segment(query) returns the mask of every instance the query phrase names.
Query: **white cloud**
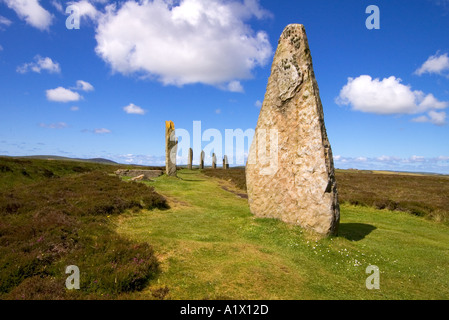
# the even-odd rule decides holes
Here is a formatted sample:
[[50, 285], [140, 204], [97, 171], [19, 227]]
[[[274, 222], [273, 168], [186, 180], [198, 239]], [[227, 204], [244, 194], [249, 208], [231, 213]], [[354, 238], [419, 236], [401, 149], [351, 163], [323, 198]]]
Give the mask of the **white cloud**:
[[142, 155], [131, 154], [125, 154], [121, 155], [108, 155], [108, 157], [119, 163], [131, 163], [141, 165], [166, 166], [165, 165], [165, 156]]
[[215, 112], [216, 114], [220, 114], [221, 113], [221, 109], [216, 109]]
[[412, 119], [413, 122], [423, 123], [426, 122], [430, 122], [429, 118], [427, 116], [423, 115]]
[[108, 134], [112, 132], [108, 129], [104, 128], [97, 128], [99, 129], [94, 129], [93, 133], [94, 132], [96, 134]]
[[425, 157], [424, 156], [420, 156], [415, 155], [411, 156], [408, 160], [408, 161], [413, 162], [421, 162], [425, 161]]
[[0, 51], [3, 51], [3, 48], [0, 44]]
[[65, 102], [78, 101], [83, 97], [78, 93], [62, 87], [58, 87], [58, 88], [46, 90], [46, 96], [49, 101], [61, 102]]
[[365, 161], [358, 160], [365, 157], [351, 157], [335, 156], [334, 160], [336, 168], [346, 169], [353, 168], [357, 168], [363, 170], [389, 170], [394, 171], [427, 172], [444, 173], [449, 174], [449, 156], [427, 157], [419, 155], [413, 155], [407, 158], [402, 158], [394, 156], [381, 155], [383, 156], [372, 158], [365, 158]]
[[147, 112], [145, 110], [140, 107], [135, 105], [132, 103], [131, 103], [127, 106], [123, 107], [123, 110], [128, 114], [134, 114], [143, 115]]
[[63, 13], [64, 13], [64, 9], [59, 1], [53, 0], [51, 2], [51, 3], [53, 6], [54, 7], [55, 7], [58, 12]]
[[427, 116], [425, 115], [420, 116], [413, 119], [411, 120], [414, 122], [419, 122], [423, 123], [427, 122], [440, 126], [442, 126], [446, 124], [446, 112], [442, 111], [443, 112], [439, 112], [432, 110], [430, 111], [429, 111]]
[[54, 16], [45, 9], [40, 5], [38, 0], [3, 0], [9, 8], [15, 11], [19, 18], [25, 20], [27, 24], [39, 29], [40, 30], [48, 30], [51, 24]]
[[62, 129], [67, 127], [68, 125], [64, 122], [59, 122], [57, 123], [46, 124], [44, 123], [40, 123], [39, 126], [44, 128], [57, 129]]
[[67, 2], [67, 5], [74, 5], [78, 8], [80, 17], [87, 17], [91, 19], [92, 21], [96, 21], [100, 13], [89, 1], [85, 0], [82, 0], [77, 2], [71, 1]]
[[272, 53], [272, 48], [269, 42], [267, 33], [260, 31], [255, 33], [245, 21], [253, 17], [261, 19], [271, 15], [254, 0], [247, 0], [242, 3], [236, 1], [214, 0], [207, 1], [197, 0], [183, 0], [176, 2], [164, 0], [138, 2], [126, 1], [119, 9], [115, 4], [106, 6], [106, 11], [98, 19], [96, 34], [97, 46], [96, 53], [111, 66], [114, 71], [129, 75], [135, 73], [159, 80], [164, 84], [181, 86], [186, 84], [199, 83], [223, 87], [231, 91], [242, 92], [243, 88], [238, 80], [251, 78], [253, 68], [266, 65]]
[[400, 159], [395, 157], [383, 155], [381, 156], [376, 158], [377, 161], [386, 162], [395, 160], [399, 160]]
[[362, 75], [356, 78], [348, 78], [347, 84], [341, 89], [339, 97], [336, 98], [335, 102], [340, 105], [351, 105], [353, 110], [384, 115], [389, 114], [415, 114], [425, 112], [432, 109], [442, 109], [449, 106], [449, 102], [438, 101], [432, 94], [425, 94], [421, 91], [414, 91], [408, 86], [402, 84], [400, 79], [393, 76], [381, 80], [377, 78], [373, 79], [367, 75]]
[[6, 27], [12, 24], [12, 22], [8, 19], [5, 17], [0, 15], [0, 31], [2, 26], [6, 26]]
[[243, 86], [241, 85], [240, 81], [237, 81], [235, 80], [228, 83], [226, 89], [231, 92], [235, 92], [242, 93], [244, 92]]
[[449, 58], [447, 53], [440, 55], [436, 54], [432, 56], [431, 56], [426, 60], [422, 66], [415, 71], [415, 74], [420, 75], [427, 73], [431, 74], [434, 73], [438, 74], [442, 74], [443, 71], [449, 71]]
[[255, 106], [259, 108], [263, 106], [262, 105], [263, 103], [259, 100], [257, 100], [254, 104]]
[[428, 114], [430, 122], [436, 125], [437, 125], [441, 126], [446, 124], [446, 112], [439, 112], [432, 110], [431, 109]]
[[39, 73], [43, 70], [44, 70], [50, 73], [60, 73], [61, 71], [59, 63], [53, 61], [51, 58], [47, 57], [44, 58], [38, 55], [34, 57], [35, 62], [25, 63], [17, 68], [16, 71], [20, 73], [25, 73], [31, 71], [38, 73]]
[[87, 82], [82, 80], [78, 80], [76, 83], [76, 87], [72, 89], [79, 90], [81, 90], [86, 92], [95, 90], [94, 89], [94, 88], [91, 84]]
[[79, 107], [77, 106], [73, 106], [69, 109], [72, 111], [79, 111]]
[[434, 109], [443, 109], [447, 107], [448, 107], [449, 103], [447, 102], [439, 101], [431, 94], [424, 95], [422, 92], [417, 92], [417, 98], [419, 102], [420, 100], [419, 106], [420, 108], [425, 110]]

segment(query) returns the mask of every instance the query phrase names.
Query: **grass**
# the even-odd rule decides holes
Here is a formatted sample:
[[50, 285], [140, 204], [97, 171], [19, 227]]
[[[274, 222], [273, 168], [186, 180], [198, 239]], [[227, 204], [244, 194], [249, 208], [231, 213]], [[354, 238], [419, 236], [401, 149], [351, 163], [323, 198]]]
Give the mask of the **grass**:
[[[445, 223], [449, 225], [449, 176], [385, 172], [362, 171], [356, 170], [337, 170], [336, 175], [339, 198], [339, 202], [362, 206], [407, 212], [418, 216], [422, 216], [435, 221]], [[209, 176], [215, 177], [233, 182], [239, 189], [246, 190], [245, 169], [218, 170], [206, 169], [202, 172]]]
[[[144, 185], [132, 182], [127, 183], [102, 171], [107, 167], [111, 170], [111, 166], [60, 162], [44, 162], [32, 160], [26, 161], [9, 159], [0, 162], [1, 166], [10, 168], [4, 172], [12, 179], [7, 180], [4, 175], [0, 175], [0, 299], [97, 299], [102, 298], [115, 299], [132, 297], [133, 292], [143, 289], [151, 278], [155, 277], [159, 271], [159, 264], [149, 243], [139, 243], [125, 239], [116, 233], [110, 220], [127, 211], [167, 207], [166, 200], [151, 188]], [[65, 287], [65, 268], [69, 265], [77, 265], [82, 273], [80, 278], [82, 290], [68, 291]]]
[[120, 165], [104, 164], [92, 162], [88, 162], [64, 160], [51, 160], [24, 158], [0, 157], [0, 190], [5, 190], [17, 185], [24, 185], [41, 181], [51, 178], [58, 178], [63, 176], [96, 171], [110, 173], [118, 169], [163, 169], [160, 167], [146, 167], [127, 165]]
[[[339, 236], [322, 239], [300, 228], [277, 220], [255, 218], [249, 211], [247, 200], [243, 197], [245, 185], [244, 170], [179, 170], [178, 178], [162, 176], [143, 183], [125, 182], [110, 174], [121, 166], [63, 161], [0, 158], [0, 299], [449, 299], [449, 226], [408, 212], [376, 209], [377, 204], [367, 201], [376, 198], [398, 202], [413, 198], [422, 206], [430, 205], [427, 196], [436, 202], [429, 212], [436, 212], [439, 205], [443, 213], [448, 208], [444, 199], [447, 188], [446, 177], [434, 176], [430, 179], [409, 180], [411, 176], [353, 172], [336, 172], [342, 201]], [[81, 271], [81, 290], [65, 290], [65, 266], [75, 264]], [[369, 290], [365, 287], [366, 269], [371, 264], [380, 268], [380, 290]]]
[[381, 209], [397, 210], [407, 212], [419, 216], [423, 216], [435, 221], [449, 223], [449, 176], [429, 175], [421, 175], [377, 173], [351, 172], [349, 171], [341, 171], [336, 173], [340, 201], [357, 205], [369, 206]]
[[[255, 218], [249, 211], [246, 199], [238, 197], [231, 182], [209, 177], [197, 170], [180, 170], [177, 178], [162, 176], [151, 182], [145, 182], [167, 198], [171, 208], [167, 210], [158, 210], [129, 213], [114, 219], [118, 233], [132, 241], [151, 243], [161, 264], [161, 273], [136, 297], [145, 299], [162, 288], [166, 289], [164, 298], [173, 299], [449, 299], [449, 252], [446, 247], [449, 240], [449, 230], [448, 226], [402, 212], [396, 212], [346, 204], [341, 205], [341, 217], [340, 236], [331, 238], [320, 239], [297, 226], [288, 225], [277, 220]], [[365, 287], [366, 269], [371, 264], [380, 268], [380, 290], [369, 290]]]
[[226, 170], [220, 169], [203, 169], [202, 172], [208, 176], [215, 177], [226, 180], [231, 182], [238, 188], [245, 191], [246, 193], [246, 184], [245, 169], [243, 168], [233, 168], [231, 169]]

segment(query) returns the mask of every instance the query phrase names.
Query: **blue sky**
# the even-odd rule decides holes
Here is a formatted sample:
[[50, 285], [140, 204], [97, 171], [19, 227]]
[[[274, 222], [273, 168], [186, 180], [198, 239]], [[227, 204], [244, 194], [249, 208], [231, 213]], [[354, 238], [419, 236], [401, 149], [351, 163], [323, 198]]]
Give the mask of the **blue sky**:
[[[182, 129], [193, 137], [194, 121], [201, 121], [201, 130], [216, 129], [225, 137], [225, 129], [255, 129], [278, 39], [284, 27], [293, 22], [305, 25], [323, 105], [327, 130], [337, 168], [381, 169], [449, 173], [448, 113], [449, 99], [449, 0], [371, 0], [258, 1], [254, 0], [113, 1], [99, 0], [66, 1], [58, 0], [0, 1], [0, 154], [14, 156], [48, 154], [83, 158], [104, 157], [118, 162], [151, 165], [164, 165], [164, 133], [166, 120], [173, 120], [177, 130]], [[364, 23], [371, 14], [365, 12], [369, 4], [379, 7], [380, 29], [368, 29]], [[66, 8], [71, 5], [78, 9], [81, 16], [79, 29], [68, 29]], [[202, 149], [210, 142], [202, 141]]]

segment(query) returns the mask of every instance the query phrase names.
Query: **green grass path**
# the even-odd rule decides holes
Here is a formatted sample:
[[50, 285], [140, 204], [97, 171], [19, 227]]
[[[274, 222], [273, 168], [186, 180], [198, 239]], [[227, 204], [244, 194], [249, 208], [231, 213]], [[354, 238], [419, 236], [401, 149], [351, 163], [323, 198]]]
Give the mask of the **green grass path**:
[[[340, 233], [338, 237], [316, 240], [313, 235], [296, 226], [288, 225], [277, 220], [256, 218], [250, 213], [247, 201], [221, 187], [222, 181], [208, 177], [195, 170], [180, 170], [178, 174], [179, 178], [162, 176], [147, 184], [154, 186], [157, 191], [168, 198], [171, 209], [129, 213], [116, 219], [117, 232], [134, 240], [150, 243], [154, 248], [161, 263], [161, 273], [138, 298], [149, 298], [155, 289], [167, 286], [170, 291], [166, 298], [175, 299], [449, 299], [449, 227], [407, 214], [345, 205], [341, 206], [341, 218]], [[380, 270], [380, 290], [368, 290], [364, 284], [368, 275], [365, 271], [368, 265], [377, 265]]]

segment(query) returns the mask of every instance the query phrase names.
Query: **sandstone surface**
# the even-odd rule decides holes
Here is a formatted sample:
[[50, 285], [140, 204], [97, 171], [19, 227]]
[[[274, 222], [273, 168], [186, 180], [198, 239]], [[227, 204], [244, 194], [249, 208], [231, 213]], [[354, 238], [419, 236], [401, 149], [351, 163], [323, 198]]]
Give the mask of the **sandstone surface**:
[[311, 54], [303, 25], [293, 24], [286, 27], [280, 37], [272, 65], [265, 96], [258, 120], [246, 167], [246, 174], [249, 205], [252, 213], [260, 217], [277, 218], [289, 223], [297, 224], [323, 235], [335, 235], [338, 231], [340, 213], [331, 146], [328, 139], [325, 127], [323, 109], [313, 69]]

